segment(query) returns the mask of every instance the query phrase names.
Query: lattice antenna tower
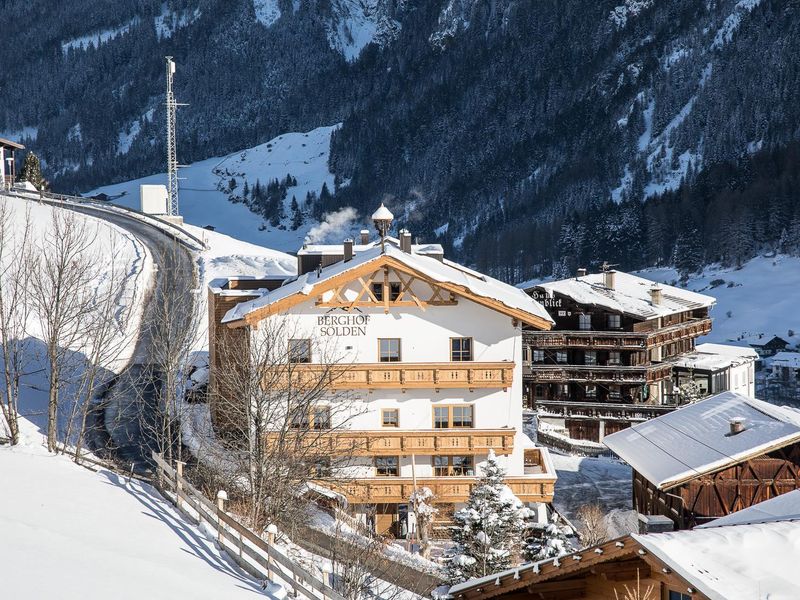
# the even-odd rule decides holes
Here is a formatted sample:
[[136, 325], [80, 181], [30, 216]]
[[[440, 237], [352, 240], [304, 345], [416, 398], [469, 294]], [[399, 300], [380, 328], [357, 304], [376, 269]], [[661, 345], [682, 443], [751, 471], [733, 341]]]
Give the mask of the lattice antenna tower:
[[186, 105], [175, 101], [173, 89], [173, 79], [176, 69], [176, 65], [171, 56], [166, 56], [166, 70], [167, 84], [166, 99], [167, 121], [167, 169], [168, 183], [167, 187], [168, 195], [168, 215], [173, 216], [179, 216], [178, 192], [178, 167], [176, 147], [176, 117], [177, 107]]

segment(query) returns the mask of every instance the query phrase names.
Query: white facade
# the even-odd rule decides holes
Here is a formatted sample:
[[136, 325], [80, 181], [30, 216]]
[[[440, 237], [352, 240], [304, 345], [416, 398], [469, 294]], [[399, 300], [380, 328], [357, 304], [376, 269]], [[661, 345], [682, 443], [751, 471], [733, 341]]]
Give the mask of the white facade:
[[162, 215], [167, 214], [167, 190], [166, 186], [158, 184], [142, 184], [140, 187], [140, 196], [141, 212], [147, 214]]

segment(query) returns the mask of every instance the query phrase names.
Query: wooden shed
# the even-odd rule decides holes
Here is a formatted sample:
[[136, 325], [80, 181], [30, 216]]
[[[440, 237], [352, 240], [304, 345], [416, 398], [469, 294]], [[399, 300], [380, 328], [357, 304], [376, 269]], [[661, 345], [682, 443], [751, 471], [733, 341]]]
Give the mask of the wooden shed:
[[724, 392], [605, 438], [604, 443], [633, 468], [633, 504], [638, 513], [649, 515], [664, 515], [672, 519], [678, 529], [690, 528], [800, 488], [800, 411], [787, 407], [781, 407], [731, 392]]
[[0, 184], [5, 189], [9, 189], [15, 180], [16, 174], [15, 153], [19, 150], [23, 150], [24, 146], [18, 143], [2, 138], [0, 138]]

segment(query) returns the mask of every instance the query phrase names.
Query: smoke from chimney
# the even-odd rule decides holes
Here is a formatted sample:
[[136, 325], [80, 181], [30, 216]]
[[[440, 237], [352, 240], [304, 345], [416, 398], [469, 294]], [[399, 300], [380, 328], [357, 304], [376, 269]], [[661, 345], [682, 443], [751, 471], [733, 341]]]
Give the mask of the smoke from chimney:
[[307, 234], [304, 243], [309, 244], [314, 244], [323, 242], [327, 239], [342, 235], [351, 225], [357, 216], [357, 211], [351, 207], [344, 207], [337, 211], [325, 214], [323, 221], [311, 228]]

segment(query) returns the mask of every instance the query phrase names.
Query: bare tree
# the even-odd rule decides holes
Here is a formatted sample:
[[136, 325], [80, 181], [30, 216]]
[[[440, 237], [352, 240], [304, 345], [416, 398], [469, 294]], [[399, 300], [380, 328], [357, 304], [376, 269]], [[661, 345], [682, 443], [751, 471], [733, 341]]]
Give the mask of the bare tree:
[[[302, 514], [303, 493], [319, 483], [336, 488], [352, 478], [349, 468], [358, 449], [351, 440], [348, 446], [341, 435], [360, 411], [349, 392], [339, 389], [336, 384], [346, 373], [334, 347], [315, 339], [306, 339], [307, 345], [292, 346], [288, 340], [305, 337], [293, 321], [285, 319], [268, 319], [259, 324], [258, 330], [218, 328], [215, 354], [220, 361], [213, 366], [215, 375], [209, 396], [222, 442], [235, 462], [235, 468], [247, 483], [246, 494], [249, 500], [249, 520], [255, 529], [263, 529], [268, 523], [277, 523], [286, 531]], [[312, 352], [319, 360], [313, 364], [307, 364]]]
[[84, 327], [91, 315], [93, 288], [100, 271], [91, 253], [93, 241], [97, 236], [97, 226], [90, 227], [86, 219], [70, 211], [53, 210], [51, 224], [39, 243], [38, 250], [39, 255], [32, 269], [31, 280], [32, 300], [40, 325], [49, 371], [49, 388], [47, 442], [48, 451], [57, 452], [59, 403], [64, 376], [73, 350], [84, 331]]
[[15, 211], [8, 199], [0, 199], [0, 345], [2, 345], [3, 383], [0, 399], [0, 410], [8, 429], [11, 445], [19, 443], [19, 431], [18, 416], [20, 381], [25, 372], [30, 353], [26, 351], [26, 325], [30, 312], [29, 281], [32, 270], [32, 261], [30, 244], [31, 230], [31, 212], [27, 208], [21, 229], [15, 217]]
[[420, 553], [423, 558], [428, 559], [430, 555], [430, 535], [434, 518], [438, 512], [438, 509], [434, 507], [433, 503], [435, 498], [433, 492], [427, 487], [423, 487], [413, 491], [409, 499], [409, 503], [415, 517], [416, 527], [416, 533], [418, 534], [420, 546]]
[[589, 547], [607, 541], [609, 537], [608, 527], [605, 518], [605, 514], [598, 503], [582, 505], [577, 511], [576, 515], [579, 523], [577, 528], [580, 539], [584, 547]]

